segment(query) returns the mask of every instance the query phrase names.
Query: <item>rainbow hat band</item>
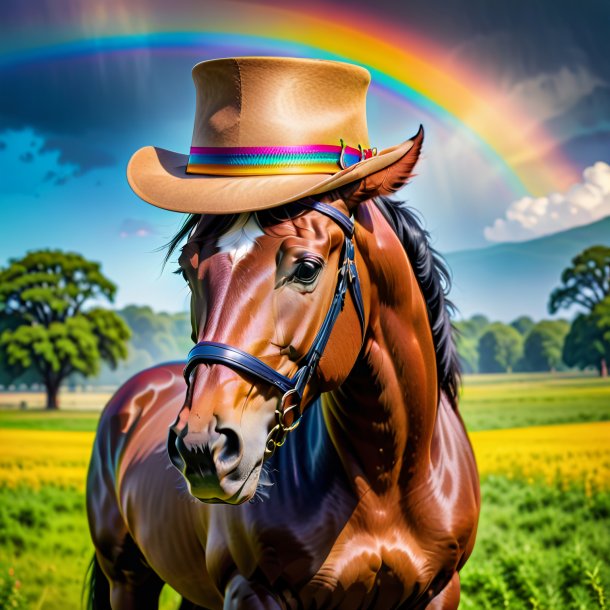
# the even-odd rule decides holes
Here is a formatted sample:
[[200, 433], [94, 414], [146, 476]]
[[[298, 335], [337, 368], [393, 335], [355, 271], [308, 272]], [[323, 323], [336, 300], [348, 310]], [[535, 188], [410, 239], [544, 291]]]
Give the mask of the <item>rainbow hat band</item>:
[[340, 146], [328, 145], [281, 146], [265, 147], [191, 147], [186, 172], [190, 174], [204, 174], [233, 176], [248, 175], [313, 174], [332, 174], [376, 155], [376, 149], [353, 148], [345, 145], [342, 140]]

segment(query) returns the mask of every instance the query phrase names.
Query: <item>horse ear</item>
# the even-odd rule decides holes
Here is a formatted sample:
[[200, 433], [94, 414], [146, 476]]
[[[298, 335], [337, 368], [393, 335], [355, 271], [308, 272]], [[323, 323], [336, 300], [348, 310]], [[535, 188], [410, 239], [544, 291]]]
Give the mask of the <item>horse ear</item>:
[[380, 195], [392, 195], [402, 188], [407, 182], [420, 155], [424, 135], [423, 128], [420, 124], [418, 132], [411, 140], [413, 144], [409, 150], [401, 157], [389, 166], [370, 175], [357, 182], [352, 183], [341, 189], [343, 200], [349, 209], [355, 208], [359, 203]]

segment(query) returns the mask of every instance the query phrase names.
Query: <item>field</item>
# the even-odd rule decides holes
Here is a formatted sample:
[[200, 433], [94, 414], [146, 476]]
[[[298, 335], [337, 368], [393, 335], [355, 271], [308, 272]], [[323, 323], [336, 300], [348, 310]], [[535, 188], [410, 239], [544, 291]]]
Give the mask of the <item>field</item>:
[[[531, 376], [478, 376], [465, 379], [461, 409], [468, 426], [482, 476], [483, 507], [475, 551], [462, 573], [463, 594], [461, 608], [573, 609], [609, 608], [610, 586], [610, 382], [594, 378]], [[85, 410], [47, 414], [40, 410], [0, 409], [0, 607], [67, 610], [79, 608], [83, 578], [92, 553], [84, 511], [84, 478], [97, 417], [95, 402], [89, 396]], [[176, 607], [176, 595], [168, 589], [163, 596], [163, 610]], [[19, 405], [18, 394], [0, 402]]]

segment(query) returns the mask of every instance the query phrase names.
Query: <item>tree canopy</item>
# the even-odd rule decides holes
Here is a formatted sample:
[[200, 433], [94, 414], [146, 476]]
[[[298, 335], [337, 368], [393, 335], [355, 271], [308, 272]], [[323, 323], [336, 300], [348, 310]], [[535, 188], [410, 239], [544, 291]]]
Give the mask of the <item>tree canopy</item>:
[[549, 313], [555, 313], [560, 309], [579, 306], [590, 312], [610, 294], [610, 247], [597, 245], [586, 249], [571, 260], [572, 264], [561, 273], [561, 286], [555, 289], [551, 294], [549, 302]]
[[562, 285], [552, 292], [548, 305], [550, 313], [554, 313], [560, 309], [578, 306], [585, 310], [574, 321], [566, 338], [563, 350], [563, 357], [566, 364], [583, 368], [594, 365], [603, 377], [607, 375], [607, 365], [610, 352], [610, 325], [608, 319], [610, 312], [610, 246], [596, 245], [585, 250], [572, 259], [572, 264], [563, 271], [561, 277]]
[[565, 338], [569, 330], [570, 326], [568, 322], [563, 320], [544, 320], [534, 325], [526, 337], [524, 344], [524, 357], [529, 371], [553, 371], [562, 368], [562, 354]]
[[521, 334], [512, 327], [501, 323], [493, 323], [487, 329], [480, 338], [478, 343], [479, 359], [479, 368], [480, 372], [511, 372], [523, 354], [523, 338]]
[[127, 325], [115, 312], [96, 307], [85, 310], [86, 301], [105, 299], [113, 301], [116, 290], [115, 285], [102, 274], [99, 263], [88, 261], [78, 254], [56, 250], [30, 251], [23, 259], [10, 259], [8, 267], [0, 270], [0, 305], [8, 322], [0, 337], [0, 350], [5, 361], [17, 376], [33, 370], [47, 388], [47, 408], [56, 408], [58, 389], [63, 380], [72, 373], [88, 376], [98, 374], [102, 360], [114, 368], [127, 354], [127, 341], [130, 335]]
[[531, 331], [535, 324], [531, 317], [527, 316], [520, 316], [511, 322], [510, 325], [518, 331], [521, 335], [525, 337]]

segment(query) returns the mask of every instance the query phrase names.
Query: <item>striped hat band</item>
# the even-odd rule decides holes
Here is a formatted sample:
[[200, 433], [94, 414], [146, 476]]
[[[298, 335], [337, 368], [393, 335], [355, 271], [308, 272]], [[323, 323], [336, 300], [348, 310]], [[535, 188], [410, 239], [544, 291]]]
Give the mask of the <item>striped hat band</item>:
[[312, 174], [328, 173], [332, 174], [376, 155], [376, 149], [365, 149], [346, 146], [341, 140], [341, 145], [316, 145], [261, 147], [191, 147], [186, 172], [190, 174], [204, 174], [234, 176], [247, 175]]

